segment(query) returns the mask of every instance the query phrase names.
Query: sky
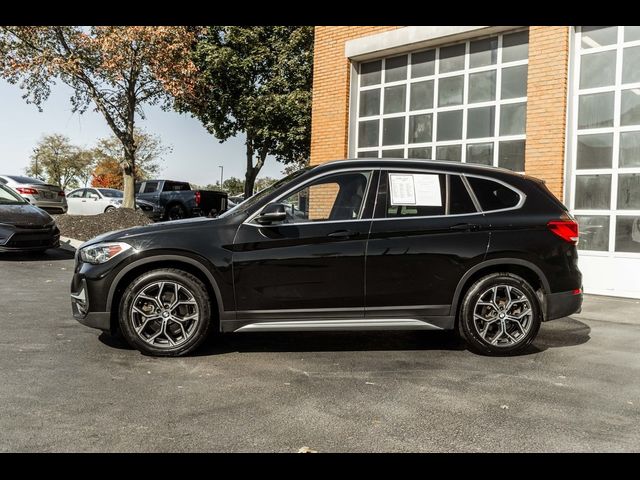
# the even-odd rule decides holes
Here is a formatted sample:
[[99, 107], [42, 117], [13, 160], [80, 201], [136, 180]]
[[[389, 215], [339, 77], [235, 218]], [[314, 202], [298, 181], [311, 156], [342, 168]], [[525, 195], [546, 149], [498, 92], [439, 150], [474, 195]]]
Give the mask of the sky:
[[[102, 115], [90, 110], [81, 115], [71, 112], [70, 98], [73, 90], [60, 82], [53, 87], [50, 97], [42, 106], [44, 112], [39, 112], [36, 106], [22, 99], [23, 92], [19, 87], [0, 79], [0, 174], [23, 174], [30, 161], [30, 156], [38, 140], [44, 135], [58, 133], [68, 136], [73, 144], [88, 148], [93, 147], [98, 139], [112, 134]], [[158, 106], [144, 106], [146, 120], [137, 119], [137, 126], [153, 134], [159, 135], [164, 145], [172, 147], [172, 151], [164, 156], [161, 164], [160, 178], [184, 181], [199, 185], [215, 184], [220, 178], [221, 170], [218, 166], [223, 166], [224, 179], [234, 176], [244, 178], [246, 161], [243, 137], [239, 136], [222, 143], [206, 131], [199, 121], [188, 115], [162, 111]], [[258, 178], [267, 177], [281, 178], [284, 165], [272, 158], [268, 158]]]

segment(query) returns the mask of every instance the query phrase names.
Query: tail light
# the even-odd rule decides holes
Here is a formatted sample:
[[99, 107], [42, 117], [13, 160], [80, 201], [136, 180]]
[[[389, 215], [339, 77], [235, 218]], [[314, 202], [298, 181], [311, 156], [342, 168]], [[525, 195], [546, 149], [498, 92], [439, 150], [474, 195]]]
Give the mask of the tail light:
[[16, 187], [16, 191], [22, 194], [36, 195], [38, 194], [38, 190], [28, 187]]
[[58, 196], [63, 197], [65, 197], [65, 192], [63, 191], [59, 191], [58, 194]]
[[577, 222], [573, 220], [556, 220], [548, 222], [547, 226], [550, 231], [565, 241], [572, 244], [577, 245], [579, 237], [578, 226]]
[[195, 194], [195, 200], [196, 206], [200, 206], [201, 200], [201, 195], [200, 191], [196, 191]]

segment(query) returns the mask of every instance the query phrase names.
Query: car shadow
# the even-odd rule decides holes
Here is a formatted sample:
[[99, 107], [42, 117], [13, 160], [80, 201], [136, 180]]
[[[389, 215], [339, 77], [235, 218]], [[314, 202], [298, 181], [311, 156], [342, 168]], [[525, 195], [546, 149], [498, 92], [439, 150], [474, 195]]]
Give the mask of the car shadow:
[[46, 250], [45, 252], [0, 252], [0, 261], [16, 262], [54, 261], [72, 260], [75, 254], [74, 251], [62, 248], [54, 248]]

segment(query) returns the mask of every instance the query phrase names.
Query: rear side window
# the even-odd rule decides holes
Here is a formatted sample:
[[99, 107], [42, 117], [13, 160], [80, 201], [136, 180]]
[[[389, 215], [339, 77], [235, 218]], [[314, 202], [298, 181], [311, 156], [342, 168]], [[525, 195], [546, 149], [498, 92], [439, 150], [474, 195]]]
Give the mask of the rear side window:
[[459, 175], [448, 175], [449, 179], [449, 214], [455, 215], [456, 214], [461, 214], [474, 213], [477, 211], [473, 202], [462, 180]]
[[513, 190], [500, 183], [491, 180], [468, 176], [467, 179], [478, 200], [483, 211], [487, 211], [498, 210], [515, 207], [520, 200], [520, 195]]
[[445, 214], [446, 196], [446, 175], [440, 174], [428, 174], [404, 173], [388, 173], [388, 188], [386, 218], [397, 218], [419, 216], [433, 216]]

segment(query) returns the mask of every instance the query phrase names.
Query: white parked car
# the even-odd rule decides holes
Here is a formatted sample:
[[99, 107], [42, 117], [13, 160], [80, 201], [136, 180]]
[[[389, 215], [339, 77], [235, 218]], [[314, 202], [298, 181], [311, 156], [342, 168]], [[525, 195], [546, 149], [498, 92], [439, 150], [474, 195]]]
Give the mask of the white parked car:
[[68, 209], [67, 213], [71, 215], [94, 215], [106, 212], [121, 207], [123, 199], [123, 192], [115, 189], [101, 188], [80, 188], [70, 192], [67, 196]]

